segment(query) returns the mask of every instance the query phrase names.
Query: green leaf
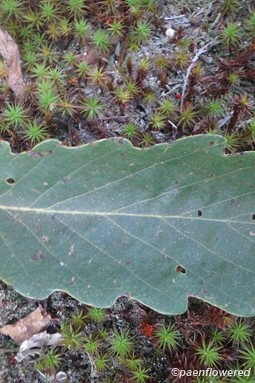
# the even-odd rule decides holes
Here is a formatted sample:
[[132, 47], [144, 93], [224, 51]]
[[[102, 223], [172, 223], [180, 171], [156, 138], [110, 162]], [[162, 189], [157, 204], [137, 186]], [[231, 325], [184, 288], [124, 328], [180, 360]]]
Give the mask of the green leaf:
[[160, 312], [173, 314], [186, 311], [188, 296], [198, 297], [237, 315], [250, 316], [255, 314], [255, 156], [254, 152], [230, 156], [223, 155], [225, 140], [220, 136], [205, 135], [182, 139], [170, 145], [162, 144], [143, 150], [135, 148], [125, 139], [105, 140], [75, 148], [68, 148], [53, 140], [43, 142], [27, 153], [12, 154], [6, 141], [0, 144], [0, 277], [23, 295], [41, 300], [55, 290], [63, 290], [85, 303], [101, 307], [110, 306], [117, 297], [125, 293]]

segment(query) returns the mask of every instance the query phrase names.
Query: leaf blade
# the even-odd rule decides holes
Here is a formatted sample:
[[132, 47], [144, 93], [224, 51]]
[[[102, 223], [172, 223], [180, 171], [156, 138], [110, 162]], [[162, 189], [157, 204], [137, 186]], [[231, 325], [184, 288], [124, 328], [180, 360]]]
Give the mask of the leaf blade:
[[[255, 167], [253, 153], [231, 156], [223, 156], [224, 138], [208, 135], [182, 139], [171, 145], [160, 145], [144, 150], [136, 149], [126, 140], [106, 140], [76, 148], [65, 148], [53, 139], [36, 146], [32, 152], [12, 155], [6, 142], [0, 144], [0, 206], [1, 228], [0, 245], [2, 269], [0, 277], [24, 295], [43, 298], [55, 290], [64, 290], [83, 302], [102, 307], [110, 306], [116, 297], [127, 291], [132, 297], [161, 312], [175, 315], [186, 310], [188, 296], [195, 296], [238, 315], [254, 315], [255, 306], [253, 274], [255, 224], [253, 213], [255, 181], [253, 175]], [[7, 179], [12, 179], [15, 183], [7, 184]], [[251, 284], [245, 290], [248, 279]]]

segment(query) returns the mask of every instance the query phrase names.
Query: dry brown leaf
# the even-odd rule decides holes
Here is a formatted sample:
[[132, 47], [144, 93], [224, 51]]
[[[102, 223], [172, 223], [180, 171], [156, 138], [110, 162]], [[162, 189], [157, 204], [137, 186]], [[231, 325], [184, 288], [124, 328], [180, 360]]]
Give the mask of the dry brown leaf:
[[61, 333], [57, 333], [51, 334], [47, 333], [47, 331], [44, 331], [34, 335], [30, 338], [26, 340], [20, 345], [20, 350], [18, 351], [22, 352], [32, 348], [42, 348], [46, 346], [58, 346], [63, 344], [64, 338]]
[[20, 319], [19, 321], [14, 324], [5, 326], [0, 329], [0, 333], [10, 336], [12, 339], [18, 343], [20, 343], [38, 333], [48, 325], [50, 324], [51, 318], [40, 305], [37, 309], [24, 318]]
[[25, 84], [23, 80], [20, 63], [20, 57], [19, 50], [17, 45], [11, 36], [4, 30], [0, 28], [0, 52], [5, 62], [6, 68], [8, 73], [7, 80], [8, 85], [12, 90], [14, 92], [15, 100], [20, 103], [24, 100], [25, 90]]
[[32, 354], [38, 353], [40, 354], [42, 348], [46, 346], [56, 346], [63, 345], [64, 338], [63, 337], [61, 333], [50, 334], [45, 331], [42, 332], [34, 335], [30, 338], [24, 341], [20, 346], [20, 347], [19, 351], [15, 357], [15, 359], [19, 362], [20, 362], [28, 356]]

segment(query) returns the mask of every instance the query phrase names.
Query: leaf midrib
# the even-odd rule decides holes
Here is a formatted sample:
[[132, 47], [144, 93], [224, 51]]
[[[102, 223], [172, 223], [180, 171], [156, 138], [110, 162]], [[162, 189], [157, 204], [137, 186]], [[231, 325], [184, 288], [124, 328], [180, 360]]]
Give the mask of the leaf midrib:
[[229, 219], [211, 218], [191, 216], [175, 215], [165, 215], [155, 214], [135, 213], [112, 212], [104, 211], [106, 212], [94, 211], [89, 211], [61, 210], [42, 208], [36, 208], [17, 206], [0, 205], [0, 211], [7, 211], [21, 213], [31, 213], [43, 215], [57, 215], [78, 216], [112, 217], [125, 217], [136, 218], [163, 219], [173, 219], [206, 221], [213, 222], [217, 222], [229, 224], [229, 223], [248, 224], [255, 225], [255, 222], [235, 220]]

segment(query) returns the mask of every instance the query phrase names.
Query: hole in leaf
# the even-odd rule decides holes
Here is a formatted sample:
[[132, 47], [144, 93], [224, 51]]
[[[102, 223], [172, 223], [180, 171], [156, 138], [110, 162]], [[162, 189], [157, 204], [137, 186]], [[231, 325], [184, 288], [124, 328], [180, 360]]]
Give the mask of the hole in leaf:
[[202, 211], [200, 210], [198, 210], [198, 217], [201, 217], [202, 215]]
[[186, 272], [185, 268], [180, 265], [179, 264], [176, 268], [176, 272], [180, 273], [185, 274]]
[[12, 178], [8, 178], [7, 180], [6, 178], [6, 183], [9, 184], [14, 184], [15, 182], [16, 181]]
[[255, 214], [252, 215], [252, 220], [255, 220]]

